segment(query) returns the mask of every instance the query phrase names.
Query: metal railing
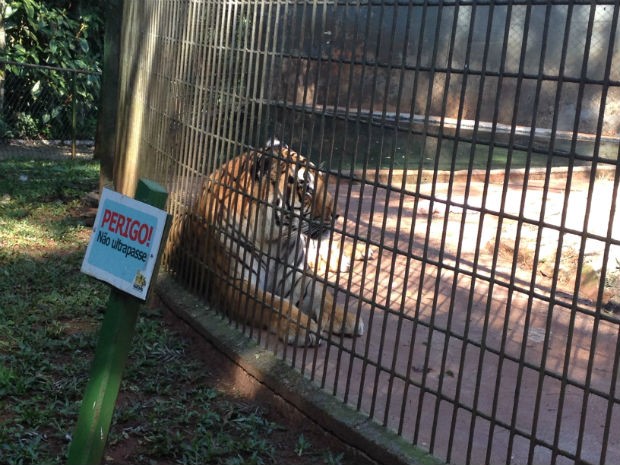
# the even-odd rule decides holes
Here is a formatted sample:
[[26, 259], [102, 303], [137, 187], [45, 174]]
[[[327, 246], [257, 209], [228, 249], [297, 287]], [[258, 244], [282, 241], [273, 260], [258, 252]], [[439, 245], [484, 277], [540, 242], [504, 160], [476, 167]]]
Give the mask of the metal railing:
[[0, 60], [1, 85], [0, 90], [0, 151], [6, 155], [24, 153], [33, 155], [41, 151], [62, 153], [69, 152], [74, 158], [78, 152], [92, 153], [95, 135], [100, 81], [100, 72], [95, 71], [16, 62], [7, 60]]
[[[172, 2], [127, 2], [120, 113], [131, 116], [117, 136], [138, 152], [139, 172], [168, 185], [171, 195], [169, 208], [179, 221], [191, 210], [203, 180], [223, 162], [275, 135], [311, 158], [328, 173], [343, 218], [335, 226], [335, 236], [376, 249], [374, 260], [356, 262], [351, 271], [332, 274], [337, 300], [366, 321], [366, 335], [355, 339], [328, 336], [319, 348], [290, 348], [263, 331], [233, 323], [336, 397], [447, 462], [458, 464], [614, 464], [620, 462], [620, 400], [619, 393], [620, 335], [620, 227], [616, 213], [619, 186], [620, 8], [614, 1], [506, 1]], [[205, 264], [191, 250], [191, 243], [172, 234], [166, 264], [194, 292], [207, 288]]]

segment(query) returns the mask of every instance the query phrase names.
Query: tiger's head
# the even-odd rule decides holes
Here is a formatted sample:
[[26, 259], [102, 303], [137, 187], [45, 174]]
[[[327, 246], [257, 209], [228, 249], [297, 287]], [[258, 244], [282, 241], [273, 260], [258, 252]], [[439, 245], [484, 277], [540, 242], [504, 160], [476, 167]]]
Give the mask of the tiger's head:
[[273, 216], [276, 226], [293, 231], [299, 231], [311, 237], [317, 237], [330, 228], [337, 217], [333, 197], [329, 192], [325, 173], [321, 171], [310, 161], [303, 156], [278, 141], [274, 140], [266, 145], [262, 150], [254, 152], [254, 160], [252, 172], [255, 179], [268, 188], [269, 205], [273, 210]]

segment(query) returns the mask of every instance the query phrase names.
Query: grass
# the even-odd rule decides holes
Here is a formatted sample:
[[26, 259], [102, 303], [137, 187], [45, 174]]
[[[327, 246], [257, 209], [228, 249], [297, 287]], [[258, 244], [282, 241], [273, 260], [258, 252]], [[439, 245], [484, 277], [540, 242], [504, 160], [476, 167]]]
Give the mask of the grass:
[[[89, 374], [98, 332], [109, 293], [108, 287], [79, 272], [90, 231], [83, 223], [82, 199], [85, 193], [96, 188], [98, 180], [98, 164], [91, 161], [32, 161], [6, 160], [0, 163], [0, 461], [3, 465], [26, 464], [48, 465], [65, 463], [69, 443]], [[190, 339], [164, 322], [163, 308], [142, 308], [110, 433], [104, 464], [265, 464], [269, 463], [330, 464], [358, 463], [338, 450], [316, 450], [310, 444], [325, 443], [322, 437], [281, 424], [278, 417], [262, 404], [244, 398], [219, 385], [210, 374], [211, 370], [192, 350]]]
[[105, 302], [106, 288], [78, 273], [89, 231], [77, 217], [84, 192], [97, 186], [98, 166], [91, 162], [37, 162], [8, 160], [1, 163], [0, 178], [0, 416], [3, 420], [0, 430], [0, 456], [5, 464], [33, 463], [48, 464], [64, 462], [64, 457], [58, 455], [58, 450], [66, 446], [87, 375], [101, 309]]

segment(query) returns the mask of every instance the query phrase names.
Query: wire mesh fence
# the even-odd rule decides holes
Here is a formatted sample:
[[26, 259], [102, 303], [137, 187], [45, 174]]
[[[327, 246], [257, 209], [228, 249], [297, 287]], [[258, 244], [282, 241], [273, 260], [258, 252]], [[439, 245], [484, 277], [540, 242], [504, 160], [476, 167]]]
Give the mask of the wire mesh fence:
[[0, 157], [15, 156], [24, 156], [31, 157], [56, 155], [61, 156], [92, 155], [94, 144], [100, 83], [100, 72], [71, 69], [50, 66], [21, 63], [1, 60], [0, 68]]
[[[164, 182], [172, 193], [169, 208], [177, 220], [167, 254], [167, 267], [194, 292], [206, 292], [214, 281], [254, 306], [252, 297], [266, 290], [265, 275], [247, 286], [197, 250], [209, 240], [202, 229], [181, 229], [186, 219], [208, 225], [209, 214], [196, 210], [206, 178], [238, 154], [251, 152], [248, 158], [266, 156], [291, 168], [282, 152], [263, 145], [274, 136], [311, 159], [328, 184], [340, 214], [326, 248], [337, 259], [335, 268], [309, 274], [357, 321], [364, 321], [364, 334], [353, 338], [325, 332], [320, 347], [285, 345], [277, 336], [232, 317], [230, 304], [217, 307], [239, 329], [273, 351], [328, 392], [441, 459], [454, 464], [612, 464], [620, 461], [620, 407], [618, 366], [620, 358], [619, 278], [620, 238], [617, 219], [620, 79], [618, 5], [611, 1], [508, 1], [238, 2], [153, 0], [126, 3], [120, 112], [126, 116], [118, 135], [135, 158], [136, 173]], [[262, 255], [248, 246], [267, 224], [258, 220], [255, 230], [232, 227], [238, 206], [224, 203], [228, 226], [216, 230], [224, 247], [240, 247], [254, 260], [275, 261], [274, 274], [289, 266], [277, 253]], [[236, 188], [245, 164], [239, 162], [237, 175], [211, 177], [210, 189], [282, 213], [284, 199], [250, 198], [255, 185]], [[363, 251], [361, 259], [342, 267], [341, 241]], [[302, 275], [310, 268], [312, 252], [304, 252]], [[296, 189], [310, 181], [301, 176], [292, 182]]]

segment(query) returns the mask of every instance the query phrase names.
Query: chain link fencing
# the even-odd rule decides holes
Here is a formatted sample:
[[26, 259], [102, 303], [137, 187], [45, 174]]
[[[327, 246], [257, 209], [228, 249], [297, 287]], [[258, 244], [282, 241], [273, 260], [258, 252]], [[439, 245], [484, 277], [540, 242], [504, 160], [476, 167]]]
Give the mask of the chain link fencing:
[[71, 69], [6, 61], [0, 61], [0, 157], [14, 156], [35, 158], [42, 156], [92, 156], [94, 145], [100, 84], [100, 72]]

